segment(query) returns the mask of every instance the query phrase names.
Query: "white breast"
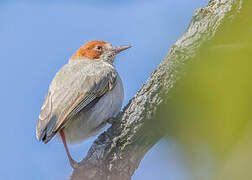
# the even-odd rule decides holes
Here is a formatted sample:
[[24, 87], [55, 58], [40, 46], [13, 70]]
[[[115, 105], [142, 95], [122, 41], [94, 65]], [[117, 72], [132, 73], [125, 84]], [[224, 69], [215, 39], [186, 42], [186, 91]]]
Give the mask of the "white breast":
[[83, 112], [81, 112], [77, 115], [74, 118], [71, 122], [64, 130], [67, 142], [70, 143], [77, 143], [82, 141], [90, 137], [97, 135], [105, 126], [108, 119], [117, 115], [121, 109], [123, 101], [124, 96], [124, 92], [122, 83], [121, 79], [118, 74], [117, 82], [116, 86], [110, 91], [103, 96], [90, 110]]

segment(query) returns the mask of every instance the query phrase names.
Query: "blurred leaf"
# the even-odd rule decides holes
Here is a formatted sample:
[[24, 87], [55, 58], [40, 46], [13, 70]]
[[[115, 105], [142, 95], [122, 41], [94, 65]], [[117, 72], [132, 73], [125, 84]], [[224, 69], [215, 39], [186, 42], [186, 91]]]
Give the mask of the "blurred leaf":
[[[233, 17], [231, 11], [231, 16], [227, 18], [221, 28], [211, 41], [203, 46], [195, 58], [190, 60], [192, 63], [188, 66], [185, 77], [179, 82], [174, 90], [174, 96], [170, 100], [163, 112], [163, 116], [170, 117], [163, 122], [167, 128], [167, 135], [177, 138], [183, 144], [185, 148], [190, 154], [192, 168], [196, 163], [194, 160], [200, 156], [199, 152], [207, 150], [215, 164], [215, 174], [213, 179], [217, 179], [219, 175], [223, 179], [231, 179], [229, 175], [239, 170], [238, 164], [233, 163], [232, 157], [238, 162], [240, 158], [245, 160], [245, 157], [252, 157], [252, 151], [246, 151], [247, 148], [252, 149], [252, 143], [244, 141], [245, 136], [248, 136], [248, 132], [252, 132], [251, 120], [252, 116], [251, 110], [252, 104], [252, 7], [252, 1], [246, 0], [238, 17]], [[244, 163], [243, 169], [247, 174], [240, 173], [242, 179], [251, 179], [252, 174], [249, 170], [252, 163], [246, 163], [241, 160], [239, 166]], [[233, 157], [233, 153], [239, 149], [239, 152]], [[228, 162], [232, 162], [232, 167], [226, 163]]]

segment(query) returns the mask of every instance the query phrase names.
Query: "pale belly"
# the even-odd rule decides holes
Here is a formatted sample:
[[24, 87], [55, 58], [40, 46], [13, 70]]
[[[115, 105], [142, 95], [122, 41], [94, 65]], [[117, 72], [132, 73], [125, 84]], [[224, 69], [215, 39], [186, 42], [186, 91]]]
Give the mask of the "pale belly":
[[74, 117], [70, 124], [67, 125], [64, 130], [65, 136], [68, 143], [79, 143], [84, 140], [91, 137], [96, 135], [103, 130], [107, 123], [106, 122], [109, 118], [114, 117], [118, 114], [121, 109], [123, 101], [124, 95], [123, 87], [122, 82], [119, 76], [118, 77], [117, 81], [117, 85], [109, 92], [102, 97], [101, 98], [92, 108], [87, 111], [83, 111]]

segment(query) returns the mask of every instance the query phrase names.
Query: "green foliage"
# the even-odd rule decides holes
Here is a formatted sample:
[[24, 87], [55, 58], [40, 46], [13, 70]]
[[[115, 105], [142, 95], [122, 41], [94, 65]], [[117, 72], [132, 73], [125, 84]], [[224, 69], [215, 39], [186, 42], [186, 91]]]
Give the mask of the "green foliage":
[[[192, 62], [187, 68], [187, 72], [174, 91], [174, 96], [170, 100], [163, 113], [167, 118], [164, 122], [167, 129], [167, 135], [177, 138], [184, 146], [186, 151], [190, 153], [192, 168], [195, 164], [195, 159], [200, 157], [199, 152], [206, 148], [215, 163], [214, 167], [218, 170], [214, 172], [213, 179], [251, 179], [252, 173], [250, 170], [252, 163], [245, 165], [247, 161], [245, 157], [252, 159], [252, 144], [250, 138], [245, 139], [251, 134], [252, 130], [252, 27], [252, 1], [245, 1], [241, 10], [238, 16], [232, 16], [233, 11], [230, 16], [225, 21], [213, 39], [203, 46], [195, 57], [190, 61]], [[251, 151], [246, 151], [249, 147]]]

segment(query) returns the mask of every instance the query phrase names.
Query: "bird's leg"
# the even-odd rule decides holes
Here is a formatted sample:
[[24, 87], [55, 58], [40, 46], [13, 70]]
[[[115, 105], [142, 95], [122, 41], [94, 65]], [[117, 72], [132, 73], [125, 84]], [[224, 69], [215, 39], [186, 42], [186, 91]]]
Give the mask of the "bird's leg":
[[108, 119], [107, 118], [107, 123], [110, 124], [114, 124], [117, 120], [117, 118], [112, 117]]
[[70, 164], [72, 168], [76, 168], [78, 165], [78, 163], [74, 160], [73, 159], [71, 156], [67, 145], [66, 142], [65, 136], [63, 130], [60, 130], [59, 133], [60, 135], [65, 148], [68, 158], [70, 162]]

